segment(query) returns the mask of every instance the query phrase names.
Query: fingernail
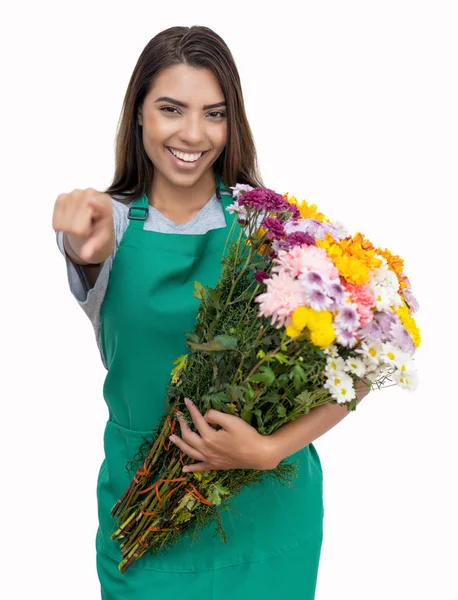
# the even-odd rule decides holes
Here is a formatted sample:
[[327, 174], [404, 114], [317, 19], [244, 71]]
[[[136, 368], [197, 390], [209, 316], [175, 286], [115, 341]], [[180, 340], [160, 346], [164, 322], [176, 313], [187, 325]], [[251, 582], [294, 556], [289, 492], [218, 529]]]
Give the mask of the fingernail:
[[176, 439], [175, 436], [174, 437], [173, 435], [168, 438], [173, 442], [175, 442]]
[[189, 472], [189, 471], [188, 467], [183, 467], [182, 471], [185, 473]]

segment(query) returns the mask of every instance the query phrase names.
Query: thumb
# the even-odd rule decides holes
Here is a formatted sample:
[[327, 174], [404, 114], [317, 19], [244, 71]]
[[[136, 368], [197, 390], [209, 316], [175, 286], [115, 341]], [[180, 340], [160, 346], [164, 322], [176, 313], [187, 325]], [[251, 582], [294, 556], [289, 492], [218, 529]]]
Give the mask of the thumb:
[[111, 206], [106, 200], [102, 194], [96, 195], [89, 198], [88, 202], [93, 211], [94, 214], [100, 217], [109, 215], [111, 211]]

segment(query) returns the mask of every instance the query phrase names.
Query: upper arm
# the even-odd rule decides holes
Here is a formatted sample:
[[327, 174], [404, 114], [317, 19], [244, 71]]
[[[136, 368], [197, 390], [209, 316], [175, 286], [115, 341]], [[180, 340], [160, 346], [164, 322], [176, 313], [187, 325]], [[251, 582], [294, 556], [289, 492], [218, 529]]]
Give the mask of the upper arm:
[[83, 270], [87, 280], [89, 283], [91, 288], [93, 288], [95, 284], [100, 273], [101, 267], [101, 265], [81, 265], [82, 270]]

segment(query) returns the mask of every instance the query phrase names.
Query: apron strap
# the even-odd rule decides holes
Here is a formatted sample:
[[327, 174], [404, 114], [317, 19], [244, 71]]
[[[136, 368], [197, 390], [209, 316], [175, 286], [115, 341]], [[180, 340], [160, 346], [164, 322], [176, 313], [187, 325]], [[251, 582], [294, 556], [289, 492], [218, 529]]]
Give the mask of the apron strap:
[[148, 198], [146, 194], [145, 194], [139, 198], [134, 200], [130, 209], [128, 213], [128, 218], [130, 221], [129, 226], [135, 228], [139, 229], [143, 229], [144, 225], [149, 213], [149, 205]]

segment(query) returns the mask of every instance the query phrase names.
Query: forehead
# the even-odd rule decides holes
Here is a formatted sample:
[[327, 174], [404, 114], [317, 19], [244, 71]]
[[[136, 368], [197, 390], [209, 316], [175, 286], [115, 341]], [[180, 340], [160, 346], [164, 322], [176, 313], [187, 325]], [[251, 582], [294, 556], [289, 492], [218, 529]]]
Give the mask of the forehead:
[[157, 76], [148, 95], [154, 101], [157, 97], [164, 96], [168, 96], [187, 103], [197, 105], [201, 105], [219, 102], [225, 99], [223, 93], [216, 77], [211, 70], [207, 68], [195, 67], [183, 64], [169, 66]]

